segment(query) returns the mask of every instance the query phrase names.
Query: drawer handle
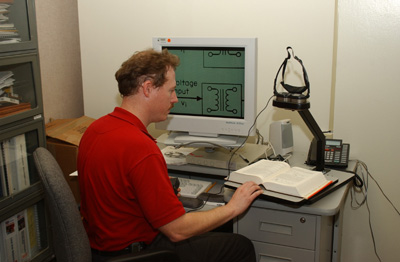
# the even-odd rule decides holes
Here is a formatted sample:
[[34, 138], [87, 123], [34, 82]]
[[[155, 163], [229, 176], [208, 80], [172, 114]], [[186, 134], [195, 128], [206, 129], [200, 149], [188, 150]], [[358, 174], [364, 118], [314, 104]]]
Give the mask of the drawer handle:
[[264, 222], [260, 222], [259, 229], [259, 231], [267, 232], [272, 233], [285, 235], [289, 235], [289, 236], [293, 235], [293, 231], [292, 226], [286, 225], [276, 224]]
[[305, 223], [306, 222], [306, 218], [305, 217], [301, 217], [300, 220], [301, 223]]

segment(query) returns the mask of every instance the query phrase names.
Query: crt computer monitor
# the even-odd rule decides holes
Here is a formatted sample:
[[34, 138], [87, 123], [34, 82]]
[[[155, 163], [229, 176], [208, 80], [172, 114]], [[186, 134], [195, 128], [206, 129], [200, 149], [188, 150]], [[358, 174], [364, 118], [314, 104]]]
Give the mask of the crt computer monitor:
[[[256, 114], [256, 102], [257, 38], [178, 38], [156, 37], [153, 40], [153, 49], [160, 51], [165, 48], [180, 58], [180, 64], [176, 70], [176, 93], [179, 101], [170, 112], [167, 120], [156, 124], [157, 129], [173, 131], [165, 144], [178, 145], [183, 143], [206, 141], [226, 146], [239, 146], [248, 134], [254, 122]], [[252, 128], [250, 135], [255, 134]]]

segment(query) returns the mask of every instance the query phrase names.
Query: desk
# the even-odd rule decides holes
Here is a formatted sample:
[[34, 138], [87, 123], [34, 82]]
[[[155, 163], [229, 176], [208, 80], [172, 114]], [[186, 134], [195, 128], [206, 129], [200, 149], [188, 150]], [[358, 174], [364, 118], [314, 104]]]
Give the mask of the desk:
[[[233, 232], [244, 235], [253, 241], [259, 261], [299, 261], [303, 262], [308, 261], [340, 261], [340, 251], [342, 220], [342, 212], [349, 185], [345, 185], [311, 205], [294, 206], [290, 206], [263, 200], [256, 200], [252, 205], [247, 212], [238, 217], [234, 221]], [[233, 194], [230, 189], [226, 189], [225, 194]]]
[[[251, 239], [254, 244], [257, 256], [257, 261], [297, 261], [301, 262], [316, 261], [340, 261], [340, 252], [342, 221], [342, 211], [346, 196], [350, 185], [347, 184], [314, 203], [309, 205], [294, 206], [258, 199], [252, 204], [248, 211], [235, 219], [233, 225], [233, 232], [241, 234]], [[193, 165], [184, 165], [182, 166], [168, 166], [170, 174], [184, 174], [190, 176], [213, 180], [218, 180], [221, 184], [228, 173], [227, 170]], [[305, 159], [305, 154], [298, 154], [296, 159], [291, 160], [290, 164], [300, 166]], [[225, 188], [225, 196], [228, 201], [233, 192], [233, 190]], [[340, 172], [331, 170], [331, 172]]]

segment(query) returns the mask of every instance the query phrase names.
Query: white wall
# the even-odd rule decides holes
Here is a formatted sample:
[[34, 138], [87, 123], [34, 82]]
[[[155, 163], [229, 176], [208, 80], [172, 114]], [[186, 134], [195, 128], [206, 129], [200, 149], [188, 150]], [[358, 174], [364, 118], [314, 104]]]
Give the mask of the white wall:
[[[400, 193], [395, 188], [400, 185], [400, 176], [396, 173], [399, 143], [396, 132], [400, 129], [397, 99], [400, 95], [399, 83], [400, 19], [399, 1], [391, 0], [374, 1], [338, 0], [337, 10], [334, 1], [308, 0], [246, 0], [195, 1], [191, 0], [131, 0], [97, 1], [78, 1], [84, 93], [85, 114], [96, 118], [113, 110], [119, 103], [117, 88], [114, 75], [120, 64], [134, 52], [150, 47], [152, 36], [258, 37], [258, 110], [262, 108], [272, 93], [275, 74], [286, 55], [285, 48], [289, 45], [293, 47], [296, 55], [302, 59], [307, 69], [311, 84], [311, 112], [323, 131], [333, 127], [334, 137], [342, 138], [351, 144], [351, 157], [366, 162], [371, 172], [396, 207], [400, 208]], [[399, 218], [370, 178], [368, 198], [377, 249], [383, 261], [395, 261], [400, 257], [398, 245], [400, 241]], [[351, 210], [349, 196], [344, 213], [344, 227], [342, 247], [342, 261], [378, 261], [374, 253], [368, 222], [368, 214], [365, 206], [357, 210]], [[269, 109], [260, 119], [258, 126], [264, 136], [268, 137], [268, 127], [271, 120], [291, 118], [294, 124], [295, 150], [307, 151], [311, 135], [297, 113], [274, 108], [270, 105]], [[338, 32], [335, 40], [335, 10], [338, 14]], [[330, 106], [331, 94], [334, 105]]]
[[[207, 0], [199, 1], [187, 0], [111, 1], [88, 1], [78, 1], [79, 6], [80, 32], [82, 60], [85, 114], [96, 118], [113, 110], [119, 103], [116, 81], [113, 76], [120, 64], [136, 51], [151, 47], [151, 41], [153, 36], [242, 37], [258, 37], [258, 109], [263, 108], [268, 99], [273, 93], [273, 82], [276, 72], [286, 56], [286, 47], [290, 45], [294, 48], [295, 54], [303, 60], [310, 78], [311, 86], [311, 111], [323, 130], [329, 130], [330, 91], [331, 83], [334, 17], [334, 1], [302, 0], [267, 1], [263, 0], [223, 0], [219, 1]], [[264, 136], [268, 137], [268, 130], [271, 119], [277, 120], [287, 118], [293, 119], [295, 134], [295, 148], [307, 148], [311, 135], [297, 113], [280, 109], [272, 110], [270, 104], [270, 109], [259, 118], [258, 127]]]
[[[336, 78], [336, 96], [334, 124], [335, 136], [340, 137], [351, 143], [351, 154], [353, 158], [364, 161], [368, 166], [371, 173], [398, 210], [400, 210], [400, 193], [398, 189], [400, 184], [399, 165], [398, 167], [400, 142], [398, 135], [400, 128], [400, 115], [398, 97], [400, 97], [400, 59], [400, 1], [390, 0], [379, 1], [371, 0], [359, 1], [355, 0], [339, 0], [338, 47]], [[399, 216], [379, 191], [375, 183], [370, 178], [370, 183], [368, 195], [369, 208], [371, 212], [371, 223], [375, 237], [377, 252], [383, 261], [398, 261], [400, 256], [400, 225]], [[350, 196], [346, 204], [342, 256], [344, 261], [378, 261], [374, 253], [373, 245], [368, 224], [368, 213], [365, 205], [357, 210], [350, 209]]]

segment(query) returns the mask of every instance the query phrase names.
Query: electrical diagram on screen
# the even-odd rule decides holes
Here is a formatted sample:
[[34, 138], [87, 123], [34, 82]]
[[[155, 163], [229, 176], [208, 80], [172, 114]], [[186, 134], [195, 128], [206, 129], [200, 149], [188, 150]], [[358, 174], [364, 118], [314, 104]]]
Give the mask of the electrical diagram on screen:
[[244, 55], [243, 51], [233, 50], [180, 50], [176, 54], [181, 58], [181, 66], [176, 69], [176, 80], [177, 86], [176, 91], [179, 101], [171, 111], [172, 114], [177, 114], [211, 116], [217, 116], [237, 118], [243, 118], [244, 90]]

